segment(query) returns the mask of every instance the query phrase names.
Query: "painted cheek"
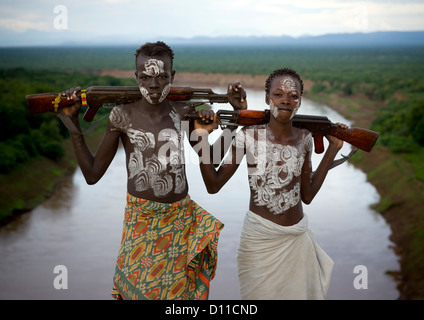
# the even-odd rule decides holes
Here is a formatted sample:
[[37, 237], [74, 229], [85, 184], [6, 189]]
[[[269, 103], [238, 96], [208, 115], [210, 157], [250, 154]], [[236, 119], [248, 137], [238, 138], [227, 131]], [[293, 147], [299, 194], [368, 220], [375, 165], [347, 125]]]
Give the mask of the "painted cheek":
[[139, 86], [140, 91], [143, 97], [151, 104], [152, 104], [152, 101], [150, 97], [149, 96], [147, 89], [146, 90], [143, 86]]
[[171, 87], [171, 83], [170, 83], [166, 85], [163, 90], [161, 96], [159, 100], [160, 103], [166, 98], [169, 93]]
[[293, 110], [292, 114], [290, 118], [291, 119], [295, 116], [300, 106], [300, 101], [301, 100], [297, 99], [297, 102], [296, 106]]
[[278, 117], [279, 113], [278, 108], [274, 105], [272, 100], [271, 99], [270, 106], [270, 110], [272, 115], [276, 118]]

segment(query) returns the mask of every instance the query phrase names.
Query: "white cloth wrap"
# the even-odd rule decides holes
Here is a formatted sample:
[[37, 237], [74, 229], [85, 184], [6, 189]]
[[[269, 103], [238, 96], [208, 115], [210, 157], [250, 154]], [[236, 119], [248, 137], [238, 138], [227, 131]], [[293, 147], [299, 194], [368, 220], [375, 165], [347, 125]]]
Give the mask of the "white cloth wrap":
[[316, 243], [312, 232], [308, 226], [308, 218], [306, 214], [297, 224], [290, 226], [281, 226], [248, 210], [244, 220], [238, 252], [238, 271], [240, 284], [241, 298], [251, 300], [283, 300], [324, 299], [328, 289], [334, 262]]

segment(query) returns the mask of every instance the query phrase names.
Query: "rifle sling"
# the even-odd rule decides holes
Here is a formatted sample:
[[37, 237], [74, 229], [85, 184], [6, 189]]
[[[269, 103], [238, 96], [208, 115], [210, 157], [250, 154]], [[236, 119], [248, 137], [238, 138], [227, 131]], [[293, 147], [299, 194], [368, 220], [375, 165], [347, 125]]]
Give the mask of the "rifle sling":
[[57, 113], [57, 115], [61, 120], [62, 122], [72, 135], [73, 134], [82, 135], [86, 135], [92, 132], [100, 123], [102, 121], [107, 117], [110, 115], [108, 114], [107, 114], [97, 120], [88, 128], [83, 132], [80, 131], [75, 125], [69, 117], [65, 115], [61, 109], [59, 109]]
[[334, 160], [330, 168], [330, 170], [336, 167], [349, 160], [358, 150], [358, 148], [356, 147], [352, 147], [351, 152], [346, 156], [342, 155], [341, 154], [342, 158]]

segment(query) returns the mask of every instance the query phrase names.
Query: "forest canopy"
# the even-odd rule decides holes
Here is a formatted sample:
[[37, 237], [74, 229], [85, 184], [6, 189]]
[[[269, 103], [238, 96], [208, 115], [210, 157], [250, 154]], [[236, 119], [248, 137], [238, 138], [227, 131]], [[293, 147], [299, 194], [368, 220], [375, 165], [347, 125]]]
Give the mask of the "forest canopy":
[[45, 92], [60, 92], [77, 85], [88, 86], [94, 83], [100, 85], [128, 85], [128, 80], [112, 78], [107, 76], [103, 77], [87, 74], [39, 70], [28, 70], [21, 68], [10, 69], [0, 70], [0, 117], [1, 121], [0, 132], [0, 151], [2, 155], [0, 159], [0, 173], [9, 173], [17, 166], [24, 163], [32, 157], [42, 156], [53, 160], [57, 160], [64, 156], [63, 140], [69, 136], [68, 132], [57, 117], [52, 114], [45, 114], [29, 115], [24, 95]]

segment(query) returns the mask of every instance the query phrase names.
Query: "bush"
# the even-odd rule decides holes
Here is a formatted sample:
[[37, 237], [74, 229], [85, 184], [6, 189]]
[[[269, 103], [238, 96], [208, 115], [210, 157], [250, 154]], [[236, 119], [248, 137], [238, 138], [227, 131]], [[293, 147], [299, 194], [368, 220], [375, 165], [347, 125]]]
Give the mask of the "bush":
[[8, 140], [6, 141], [0, 142], [0, 151], [1, 155], [0, 160], [0, 173], [8, 173], [12, 171], [14, 167], [16, 167], [22, 157], [24, 152], [18, 148], [16, 148], [16, 144], [12, 140]]
[[63, 139], [60, 133], [59, 125], [56, 119], [51, 120], [53, 121], [46, 122], [46, 121], [41, 124], [40, 128], [32, 131], [31, 136], [35, 144], [37, 150], [39, 154], [53, 160], [57, 160], [64, 156], [64, 148], [62, 144]]
[[389, 135], [383, 135], [381, 139], [381, 142], [389, 148], [392, 153], [413, 153], [417, 148], [418, 147], [414, 140], [410, 137], [401, 136], [397, 136], [392, 134], [387, 134]]
[[314, 84], [311, 90], [312, 93], [319, 93], [324, 92], [328, 89], [327, 88], [323, 83], [319, 82], [318, 82]]
[[42, 155], [52, 160], [58, 160], [64, 156], [65, 152], [62, 143], [58, 141], [48, 141], [44, 140], [46, 141], [41, 142], [38, 146], [41, 155]]
[[377, 117], [373, 122], [371, 128], [376, 131], [380, 132], [381, 136], [381, 142], [389, 148], [394, 153], [413, 153], [422, 146], [424, 145], [424, 103], [416, 103], [416, 102], [401, 100], [403, 101], [391, 101], [388, 105], [381, 109]]
[[417, 104], [412, 107], [408, 115], [407, 120], [407, 125], [411, 135], [416, 142], [421, 145], [424, 146], [424, 103], [420, 103], [422, 104]]

